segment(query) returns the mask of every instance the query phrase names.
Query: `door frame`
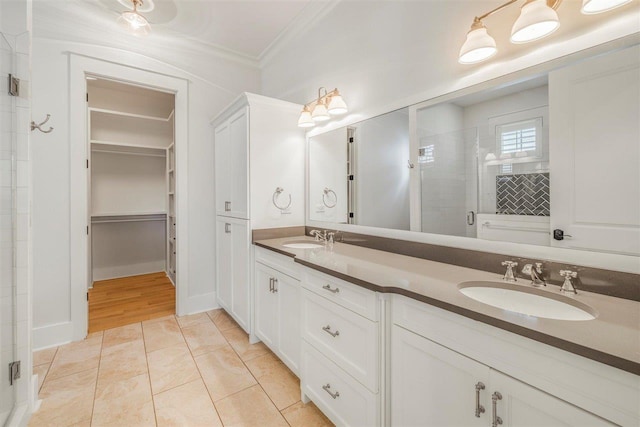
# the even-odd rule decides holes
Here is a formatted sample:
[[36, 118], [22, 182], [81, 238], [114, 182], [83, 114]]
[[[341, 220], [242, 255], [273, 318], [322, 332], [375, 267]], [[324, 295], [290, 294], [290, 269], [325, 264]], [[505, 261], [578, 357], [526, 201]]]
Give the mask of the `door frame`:
[[88, 110], [86, 102], [87, 85], [85, 76], [90, 75], [175, 94], [174, 132], [175, 136], [176, 188], [177, 244], [176, 265], [177, 269], [176, 282], [176, 311], [178, 315], [186, 314], [188, 295], [188, 141], [188, 92], [189, 82], [185, 79], [77, 54], [69, 54], [69, 72], [70, 175], [70, 275], [72, 340], [77, 341], [85, 338], [88, 332], [88, 302], [87, 293], [89, 286], [89, 237], [87, 230], [90, 219], [88, 186], [89, 182], [89, 170], [85, 164], [88, 158]]

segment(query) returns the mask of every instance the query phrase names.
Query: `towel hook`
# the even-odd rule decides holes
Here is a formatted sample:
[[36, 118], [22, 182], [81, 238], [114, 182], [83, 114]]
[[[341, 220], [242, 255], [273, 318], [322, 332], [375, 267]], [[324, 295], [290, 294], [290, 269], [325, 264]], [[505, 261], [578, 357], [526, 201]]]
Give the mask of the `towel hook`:
[[286, 211], [291, 205], [292, 201], [291, 196], [291, 194], [288, 195], [289, 200], [287, 205], [283, 207], [278, 205], [277, 200], [279, 196], [284, 190], [283, 188], [279, 187], [277, 187], [273, 194], [272, 199], [273, 205], [281, 211]]
[[31, 129], [32, 131], [36, 129], [37, 129], [43, 133], [48, 133], [52, 132], [54, 128], [50, 126], [48, 130], [44, 130], [40, 127], [49, 121], [48, 120], [51, 118], [50, 114], [46, 114], [46, 119], [42, 122], [36, 125], [34, 121], [31, 121]]
[[[336, 193], [332, 190], [326, 187], [323, 191], [322, 200], [324, 205], [329, 208], [334, 208], [337, 204], [337, 197]], [[333, 197], [336, 201], [332, 204], [327, 204], [325, 197], [329, 195], [331, 193], [333, 193]]]

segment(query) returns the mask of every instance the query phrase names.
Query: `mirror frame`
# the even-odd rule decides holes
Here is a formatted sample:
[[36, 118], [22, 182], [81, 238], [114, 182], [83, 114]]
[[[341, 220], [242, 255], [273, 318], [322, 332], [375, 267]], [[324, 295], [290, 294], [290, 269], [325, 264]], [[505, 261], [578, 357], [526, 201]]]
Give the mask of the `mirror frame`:
[[[544, 260], [550, 260], [590, 267], [640, 274], [640, 257], [601, 252], [487, 240], [466, 237], [452, 236], [412, 231], [373, 227], [350, 224], [316, 221], [310, 219], [309, 173], [310, 169], [309, 148], [310, 138], [342, 127], [346, 127], [403, 108], [410, 108], [418, 104], [422, 107], [439, 104], [463, 96], [498, 87], [524, 81], [588, 58], [640, 44], [640, 34], [636, 33], [628, 36], [582, 50], [511, 73], [432, 98], [405, 105], [394, 104], [385, 109], [380, 109], [373, 113], [356, 117], [351, 121], [342, 120], [332, 125], [311, 131], [306, 134], [305, 155], [305, 226], [330, 229], [348, 232], [457, 248]], [[416, 179], [411, 179], [410, 186], [416, 186]], [[416, 201], [410, 200], [412, 210]], [[417, 156], [417, 153], [412, 153], [410, 157]], [[416, 129], [408, 129], [410, 133]]]

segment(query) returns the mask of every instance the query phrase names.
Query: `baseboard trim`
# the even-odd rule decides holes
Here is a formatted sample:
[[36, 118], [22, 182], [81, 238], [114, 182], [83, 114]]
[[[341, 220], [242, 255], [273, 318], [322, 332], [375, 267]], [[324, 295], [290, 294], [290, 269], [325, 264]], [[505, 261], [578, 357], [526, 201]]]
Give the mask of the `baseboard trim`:
[[179, 315], [186, 315], [199, 313], [211, 310], [219, 307], [216, 300], [216, 293], [212, 292], [207, 294], [192, 296], [188, 297], [186, 307], [185, 313], [179, 313]]
[[73, 323], [69, 321], [61, 323], [39, 327], [32, 330], [33, 336], [33, 351], [35, 351], [57, 346], [73, 341]]

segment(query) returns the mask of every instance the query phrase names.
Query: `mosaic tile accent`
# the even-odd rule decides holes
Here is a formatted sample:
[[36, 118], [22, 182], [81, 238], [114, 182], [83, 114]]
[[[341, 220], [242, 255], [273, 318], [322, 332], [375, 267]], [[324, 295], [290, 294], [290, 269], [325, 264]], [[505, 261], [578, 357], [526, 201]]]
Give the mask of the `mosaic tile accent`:
[[500, 175], [496, 176], [496, 214], [522, 215], [550, 216], [549, 173], [532, 173], [526, 174]]

